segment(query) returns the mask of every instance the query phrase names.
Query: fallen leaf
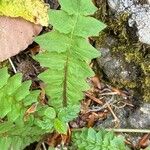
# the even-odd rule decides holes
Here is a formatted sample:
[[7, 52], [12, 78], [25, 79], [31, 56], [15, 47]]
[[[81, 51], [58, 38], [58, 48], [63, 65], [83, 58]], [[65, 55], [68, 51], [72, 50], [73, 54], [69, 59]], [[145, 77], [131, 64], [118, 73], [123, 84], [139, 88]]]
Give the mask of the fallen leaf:
[[44, 0], [0, 0], [0, 16], [6, 16], [15, 18], [18, 17], [24, 18], [24, 19], [34, 23], [37, 24], [39, 24], [43, 26], [48, 26], [48, 10], [49, 6], [45, 3], [44, 4]]
[[21, 51], [27, 48], [33, 41], [34, 36], [38, 35], [41, 31], [42, 30], [42, 26], [40, 25], [35, 25], [35, 24], [25, 20], [21, 18], [12, 18], [3, 16], [3, 18], [1, 15], [0, 20], [0, 57], [0, 62], [5, 60], [17, 54]]

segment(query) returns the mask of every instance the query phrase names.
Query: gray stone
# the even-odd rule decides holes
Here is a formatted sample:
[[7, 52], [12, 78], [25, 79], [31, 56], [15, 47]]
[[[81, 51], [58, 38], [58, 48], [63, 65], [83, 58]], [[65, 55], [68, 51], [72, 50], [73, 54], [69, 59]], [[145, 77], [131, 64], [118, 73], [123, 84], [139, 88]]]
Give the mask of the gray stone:
[[139, 38], [139, 41], [143, 43], [149, 44], [150, 46], [150, 6], [145, 6], [144, 8], [144, 5], [142, 9], [142, 7], [137, 8], [137, 12], [133, 13], [131, 17], [128, 22], [130, 27], [133, 27], [134, 23], [135, 24], [138, 30], [137, 34]]
[[[107, 37], [105, 42], [106, 42], [104, 47], [100, 48], [100, 50], [101, 54], [102, 54], [100, 58], [97, 58], [97, 62], [99, 66], [103, 71], [106, 76], [110, 81], [111, 82], [115, 84], [118, 83], [124, 85], [124, 86], [131, 83], [136, 81], [138, 76], [138, 70], [137, 66], [134, 65], [134, 63], [130, 63], [126, 62], [124, 54], [120, 53], [122, 52], [112, 53], [111, 50], [111, 46], [115, 44], [116, 40], [111, 37]], [[109, 39], [112, 38], [111, 40]], [[98, 50], [98, 47], [97, 48]]]
[[116, 15], [123, 13], [127, 13], [131, 16], [128, 21], [128, 23], [130, 27], [135, 27], [136, 25], [137, 31], [136, 35], [137, 34], [139, 38], [139, 41], [146, 44], [150, 44], [150, 0], [145, 0], [145, 4], [141, 4], [140, 5], [139, 0], [108, 0], [108, 4], [111, 9], [116, 12]]
[[150, 129], [150, 104], [148, 103], [146, 103], [144, 104], [132, 114], [130, 116], [128, 119], [129, 125], [134, 128], [146, 128]]
[[[116, 109], [115, 108], [115, 113], [117, 117], [119, 120], [119, 127], [122, 128], [127, 128], [128, 124], [127, 121], [128, 111], [124, 108], [118, 109], [120, 108]], [[115, 128], [113, 127], [117, 124], [113, 121], [114, 119], [112, 115], [113, 114], [108, 114], [110, 115], [107, 115], [107, 119], [98, 121], [95, 125], [95, 127], [102, 128], [100, 127], [105, 128]]]
[[134, 5], [134, 1], [136, 0], [108, 0], [108, 4], [111, 9], [117, 11], [117, 12], [121, 12], [128, 11], [129, 8]]

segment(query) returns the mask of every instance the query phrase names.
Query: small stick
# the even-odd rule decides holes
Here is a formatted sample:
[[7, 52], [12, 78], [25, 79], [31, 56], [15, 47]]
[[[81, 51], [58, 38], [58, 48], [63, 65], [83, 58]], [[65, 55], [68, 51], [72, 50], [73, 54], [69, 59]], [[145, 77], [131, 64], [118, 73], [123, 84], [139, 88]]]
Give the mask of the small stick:
[[114, 121], [118, 123], [114, 126], [117, 127], [119, 125], [120, 121], [119, 120], [112, 109], [110, 105], [110, 103], [109, 105], [106, 101], [107, 106], [114, 118]]
[[44, 150], [47, 150], [44, 142], [42, 144]]
[[[119, 133], [117, 132], [121, 133], [119, 132], [126, 133], [150, 133], [150, 129], [127, 129], [121, 128], [123, 129], [119, 128], [114, 129], [116, 128], [108, 128], [110, 129], [106, 128], [104, 129], [107, 131], [111, 131]], [[78, 128], [76, 129], [72, 129], [73, 132], [78, 132], [82, 131], [82, 128]], [[99, 131], [100, 129], [95, 128], [96, 131]]]
[[105, 129], [108, 131], [120, 132], [129, 133], [150, 133], [150, 130], [148, 129]]
[[9, 59], [8, 59], [12, 67], [15, 74], [17, 73], [17, 71], [10, 57]]
[[110, 88], [106, 88], [102, 90], [99, 92], [103, 93], [107, 91], [108, 92], [112, 92]]
[[107, 103], [103, 104], [103, 106], [99, 108], [95, 109], [90, 109], [89, 112], [95, 112], [100, 111], [105, 108], [106, 108], [108, 104], [112, 103], [113, 99], [114, 101], [114, 96], [111, 97], [111, 98]]
[[88, 93], [86, 93], [86, 96], [90, 98], [92, 100], [101, 105], [103, 105], [103, 103], [104, 102], [100, 101], [100, 99], [96, 98]]
[[116, 92], [108, 92], [110, 93], [106, 93], [98, 94], [102, 96], [109, 95], [118, 95], [118, 93]]

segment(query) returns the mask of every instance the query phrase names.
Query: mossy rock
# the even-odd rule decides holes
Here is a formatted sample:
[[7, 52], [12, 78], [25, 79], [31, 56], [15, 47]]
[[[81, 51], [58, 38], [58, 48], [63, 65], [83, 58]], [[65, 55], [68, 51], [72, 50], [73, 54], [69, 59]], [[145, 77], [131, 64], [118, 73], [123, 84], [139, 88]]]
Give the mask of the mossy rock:
[[[96, 46], [98, 49], [102, 49], [106, 48], [110, 49], [110, 54], [113, 59], [113, 63], [116, 59], [116, 63], [117, 63], [121, 61], [123, 62], [120, 64], [120, 68], [122, 63], [123, 67], [122, 70], [131, 72], [131, 76], [125, 76], [127, 77], [131, 80], [127, 80], [127, 78], [124, 78], [119, 74], [119, 70], [115, 70], [114, 66], [117, 64], [111, 64], [111, 61], [107, 61], [107, 65], [105, 62], [105, 66], [109, 65], [108, 69], [109, 73], [107, 73], [107, 75], [113, 71], [114, 71], [114, 75], [106, 77], [114, 86], [132, 89], [136, 92], [140, 92], [143, 96], [143, 100], [145, 101], [149, 101], [150, 102], [150, 69], [150, 56], [149, 52], [150, 50], [150, 46], [140, 43], [136, 35], [136, 28], [131, 28], [128, 26], [128, 22], [129, 14], [125, 13], [118, 15], [114, 15], [114, 13], [110, 10], [105, 1], [97, 1], [100, 3], [97, 3], [99, 8], [95, 15], [99, 20], [101, 20], [106, 23], [108, 27], [104, 31], [96, 40]], [[106, 55], [104, 58], [102, 54], [102, 56], [99, 60], [101, 65], [99, 65], [105, 75], [106, 71], [104, 69], [103, 71], [102, 61], [106, 61], [105, 59]], [[111, 44], [111, 42], [106, 42], [106, 39], [110, 37], [114, 38], [116, 42]], [[118, 76], [116, 75], [115, 74], [115, 73], [119, 75]]]

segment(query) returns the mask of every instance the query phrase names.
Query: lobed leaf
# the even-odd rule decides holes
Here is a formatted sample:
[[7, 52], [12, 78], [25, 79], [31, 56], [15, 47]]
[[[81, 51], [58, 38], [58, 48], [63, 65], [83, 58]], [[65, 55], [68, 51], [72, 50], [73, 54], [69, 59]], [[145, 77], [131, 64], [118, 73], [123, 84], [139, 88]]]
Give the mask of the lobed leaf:
[[92, 128], [82, 128], [84, 129], [80, 132], [74, 132], [73, 137], [73, 143], [72, 148], [76, 147], [79, 150], [111, 150], [127, 150], [127, 147], [125, 146], [124, 139], [122, 136], [115, 136], [113, 132], [107, 132], [104, 130], [96, 131]]
[[51, 52], [55, 51], [59, 53], [64, 52], [66, 51], [70, 44], [70, 38], [65, 34], [61, 34], [57, 31], [51, 31], [50, 33], [46, 33], [42, 35], [35, 38], [35, 41], [39, 44], [42, 49], [47, 51]]
[[63, 121], [64, 122], [68, 122], [72, 120], [78, 116], [78, 111], [79, 113], [80, 109], [79, 105], [72, 105], [74, 106], [70, 106], [63, 108], [62, 108], [58, 111], [58, 115], [57, 115], [59, 119]]
[[[40, 91], [32, 91], [31, 94], [29, 90], [31, 83], [31, 81], [26, 81], [22, 83], [22, 76], [21, 74], [17, 74], [11, 77], [10, 78], [7, 72], [7, 68], [2, 68], [4, 69], [0, 69], [0, 75], [4, 75], [2, 78], [4, 79], [3, 82], [0, 82], [0, 117], [3, 122], [4, 123], [0, 123], [0, 148], [4, 150], [6, 150], [10, 149], [10, 147], [16, 150], [20, 150], [24, 148], [29, 143], [35, 141], [40, 137], [38, 136], [43, 134], [43, 131], [46, 132], [48, 127], [49, 131], [50, 131], [50, 120], [47, 124], [47, 126], [49, 126], [44, 128], [44, 124], [43, 126], [39, 128], [35, 123], [39, 118], [35, 115], [35, 117], [32, 111], [32, 115], [25, 113], [32, 107], [31, 104], [33, 103], [37, 103], [37, 99]], [[49, 117], [47, 118], [55, 118], [56, 114], [55, 114], [53, 109], [49, 108], [43, 111], [46, 112], [42, 115]], [[28, 141], [28, 136], [33, 137]], [[43, 122], [45, 122], [43, 120], [39, 120]], [[23, 140], [23, 139], [27, 140], [27, 142]], [[32, 133], [30, 132], [31, 130], [32, 128]], [[46, 123], [46, 118], [45, 120]], [[33, 131], [35, 130], [36, 132]]]
[[91, 0], [60, 0], [61, 10], [49, 10], [49, 23], [53, 25], [53, 31], [42, 35], [36, 38], [35, 41], [40, 44], [41, 48], [43, 48], [44, 52], [37, 55], [35, 59], [40, 62], [40, 64], [48, 69], [43, 73], [39, 75], [39, 78], [45, 82], [46, 84], [45, 88], [46, 92], [50, 99], [49, 102], [50, 105], [58, 109], [65, 107], [73, 105], [79, 105], [79, 100], [83, 99], [83, 92], [89, 89], [89, 85], [86, 83], [86, 79], [94, 75], [93, 71], [90, 69], [89, 64], [92, 59], [98, 57], [99, 53], [95, 49], [95, 48], [90, 45], [87, 38], [90, 36], [97, 36], [101, 30], [107, 27], [102, 23], [94, 18], [89, 16], [89, 15], [94, 13], [96, 11], [96, 7], [93, 5]]
[[94, 11], [95, 13], [97, 9], [93, 4], [91, 0], [60, 0], [60, 2], [62, 10], [66, 11], [69, 15], [76, 14], [78, 13], [82, 15], [89, 15], [94, 13]]
[[[90, 36], [98, 36], [98, 34], [100, 31], [106, 27], [103, 23], [101, 23], [97, 20], [92, 17], [89, 17], [83, 16], [79, 14], [70, 15], [64, 11], [62, 10], [51, 10], [49, 13], [49, 21], [54, 27], [54, 28], [62, 33], [67, 34], [69, 33], [73, 35], [78, 36], [85, 38], [89, 37]], [[61, 23], [66, 22], [63, 24]]]

